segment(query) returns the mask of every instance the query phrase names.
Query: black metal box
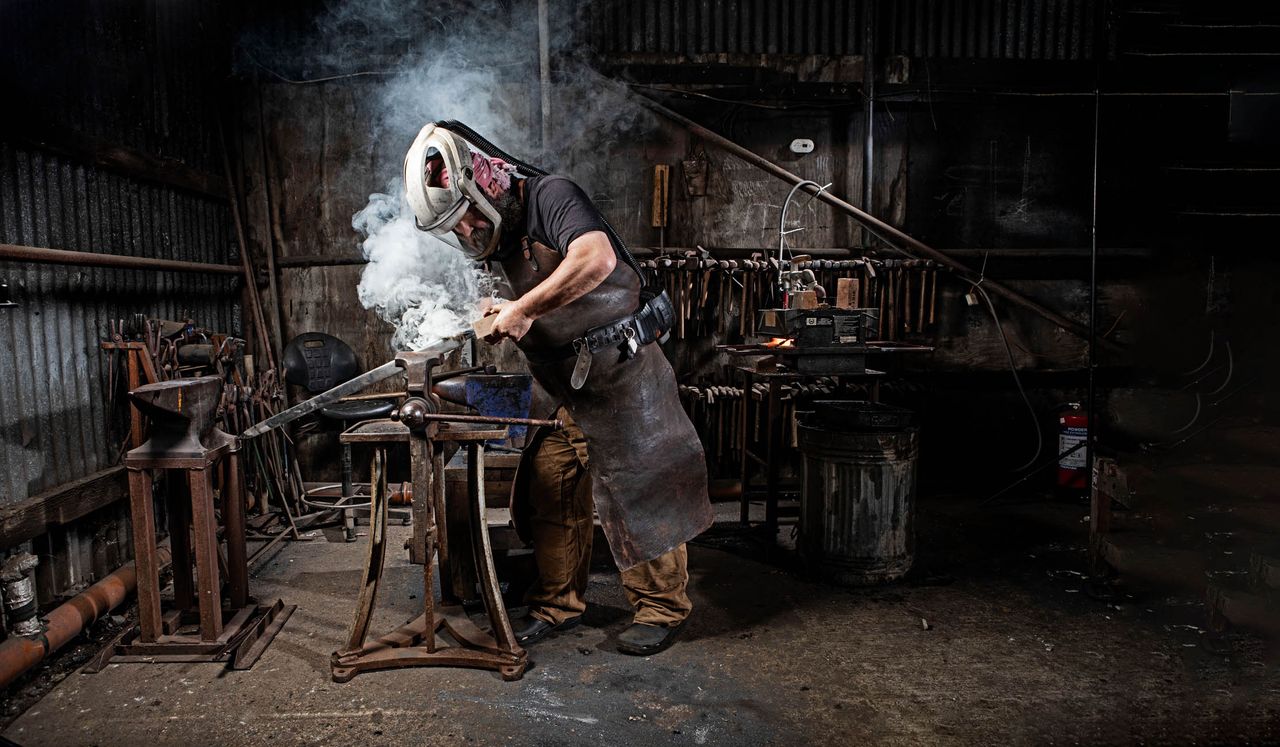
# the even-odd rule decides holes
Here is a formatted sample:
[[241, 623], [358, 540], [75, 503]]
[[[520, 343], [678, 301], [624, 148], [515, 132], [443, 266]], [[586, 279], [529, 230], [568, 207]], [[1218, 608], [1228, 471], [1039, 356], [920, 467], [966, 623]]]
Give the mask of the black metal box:
[[845, 345], [857, 345], [874, 338], [878, 320], [878, 309], [869, 308], [859, 309], [818, 308], [814, 309], [766, 309], [761, 311], [757, 331], [761, 334], [794, 339], [797, 347], [831, 347]]

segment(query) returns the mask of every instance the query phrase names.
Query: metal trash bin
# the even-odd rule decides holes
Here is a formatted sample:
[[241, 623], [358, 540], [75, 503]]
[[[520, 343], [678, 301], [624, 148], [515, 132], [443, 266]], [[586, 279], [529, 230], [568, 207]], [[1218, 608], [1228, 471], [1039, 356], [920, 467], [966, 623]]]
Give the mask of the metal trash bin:
[[910, 411], [869, 402], [823, 401], [813, 403], [815, 410], [797, 413], [800, 452], [804, 458], [798, 550], [811, 568], [830, 581], [849, 586], [875, 585], [895, 581], [910, 571], [914, 556], [914, 510], [918, 453], [918, 430]]

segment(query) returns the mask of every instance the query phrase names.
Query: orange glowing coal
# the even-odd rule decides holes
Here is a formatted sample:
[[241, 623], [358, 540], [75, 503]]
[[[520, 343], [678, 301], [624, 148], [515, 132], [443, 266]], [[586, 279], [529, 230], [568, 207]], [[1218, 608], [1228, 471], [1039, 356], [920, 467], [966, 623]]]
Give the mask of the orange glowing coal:
[[765, 347], [772, 348], [792, 348], [795, 344], [793, 339], [789, 338], [776, 338], [776, 337], [763, 344]]

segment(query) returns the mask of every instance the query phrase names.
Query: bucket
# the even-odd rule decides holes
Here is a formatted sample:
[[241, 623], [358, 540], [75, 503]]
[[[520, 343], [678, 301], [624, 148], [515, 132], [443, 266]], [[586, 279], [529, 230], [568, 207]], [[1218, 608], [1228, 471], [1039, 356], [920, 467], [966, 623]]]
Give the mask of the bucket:
[[835, 427], [830, 419], [815, 413], [798, 413], [799, 446], [803, 457], [799, 550], [810, 567], [829, 580], [842, 585], [859, 586], [887, 583], [899, 579], [910, 570], [914, 556], [914, 509], [918, 452], [918, 428], [904, 424], [893, 428], [856, 429], [856, 419], [845, 420], [850, 426]]

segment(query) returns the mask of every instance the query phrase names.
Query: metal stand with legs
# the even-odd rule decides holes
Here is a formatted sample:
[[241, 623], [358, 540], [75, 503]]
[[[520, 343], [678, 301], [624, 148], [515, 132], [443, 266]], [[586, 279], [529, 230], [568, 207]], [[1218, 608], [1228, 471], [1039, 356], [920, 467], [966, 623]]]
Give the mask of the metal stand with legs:
[[[331, 656], [332, 678], [343, 683], [363, 672], [404, 667], [451, 666], [496, 670], [507, 681], [521, 678], [527, 666], [527, 654], [516, 641], [501, 597], [485, 515], [484, 478], [484, 443], [489, 440], [506, 438], [506, 427], [453, 425], [439, 422], [413, 431], [400, 423], [384, 420], [363, 422], [341, 434], [343, 444], [368, 443], [375, 447], [371, 480], [369, 550], [352, 628], [345, 645]], [[396, 630], [370, 641], [366, 641], [385, 561], [388, 495], [385, 472], [387, 444], [408, 442], [410, 446], [415, 527], [411, 550], [423, 563], [423, 613]], [[433, 589], [437, 555], [442, 579], [452, 578], [457, 565], [469, 562], [479, 582], [491, 629], [486, 632], [470, 620], [447, 582], [441, 583], [442, 599], [437, 605]], [[468, 450], [468, 485], [465, 514], [449, 512], [444, 499], [444, 449], [454, 443]], [[466, 527], [450, 527], [450, 517], [466, 516]], [[436, 639], [438, 633], [446, 633], [456, 644], [444, 646]]]

